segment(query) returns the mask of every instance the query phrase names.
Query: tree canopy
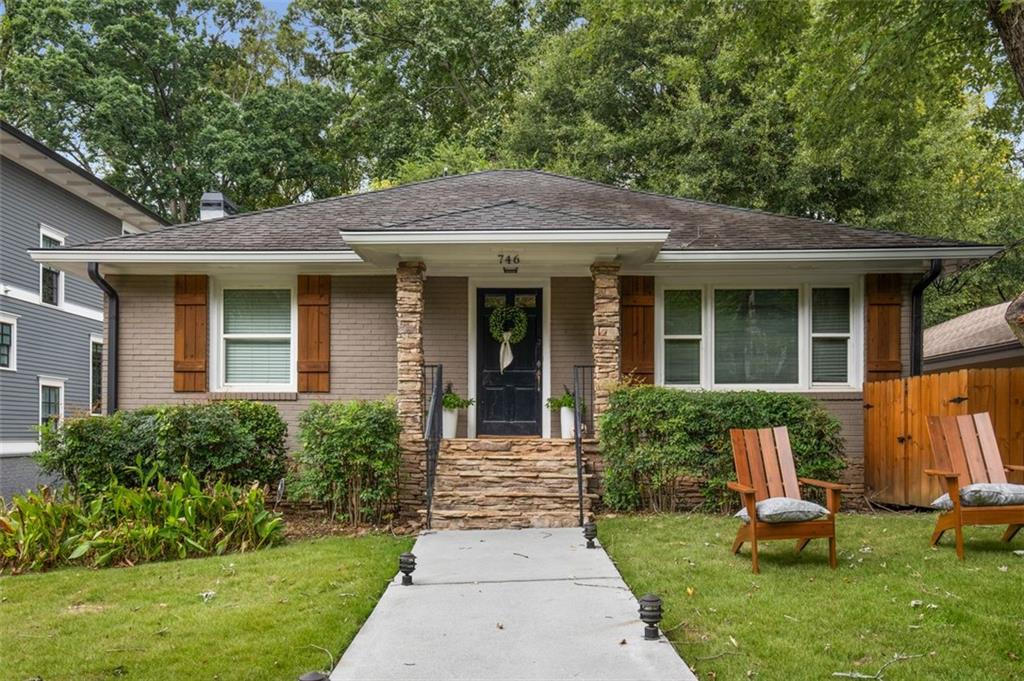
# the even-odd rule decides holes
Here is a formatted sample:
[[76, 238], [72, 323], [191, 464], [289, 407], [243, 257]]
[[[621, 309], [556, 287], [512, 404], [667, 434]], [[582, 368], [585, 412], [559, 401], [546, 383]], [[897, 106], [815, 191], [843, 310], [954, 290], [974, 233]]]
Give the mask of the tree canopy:
[[[1024, 52], [1004, 47], [1013, 24], [999, 0], [777, 0], [773, 2], [584, 0], [294, 0], [283, 13], [271, 13], [256, 0], [9, 0], [0, 28], [0, 114], [176, 221], [194, 219], [202, 190], [220, 188], [249, 210], [382, 185], [489, 167], [537, 167], [629, 187], [870, 227], [1007, 244], [1024, 238], [1021, 138], [1024, 109], [1013, 57]], [[1016, 249], [929, 294], [928, 323], [1016, 295], [1024, 278], [1024, 261]]]

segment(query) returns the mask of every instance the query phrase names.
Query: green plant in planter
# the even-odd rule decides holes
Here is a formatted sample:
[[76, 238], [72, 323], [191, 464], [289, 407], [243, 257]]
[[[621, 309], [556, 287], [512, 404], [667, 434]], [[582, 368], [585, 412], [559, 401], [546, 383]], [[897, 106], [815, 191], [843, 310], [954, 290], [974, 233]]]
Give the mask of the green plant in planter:
[[550, 397], [547, 401], [547, 407], [552, 410], [557, 410], [564, 407], [569, 408], [575, 408], [575, 398], [571, 391], [569, 391], [567, 387], [563, 386], [565, 391], [562, 395]]
[[452, 383], [448, 383], [442, 396], [442, 405], [444, 409], [456, 410], [466, 408], [474, 404], [474, 400], [464, 398], [454, 392]]

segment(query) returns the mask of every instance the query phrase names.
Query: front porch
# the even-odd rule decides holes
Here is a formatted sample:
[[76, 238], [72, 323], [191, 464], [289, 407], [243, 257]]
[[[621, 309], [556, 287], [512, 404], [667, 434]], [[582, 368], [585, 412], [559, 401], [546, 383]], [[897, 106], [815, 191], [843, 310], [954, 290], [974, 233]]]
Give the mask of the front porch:
[[[396, 269], [398, 348], [398, 411], [402, 422], [403, 478], [401, 501], [404, 514], [417, 514], [435, 527], [481, 528], [574, 526], [589, 514], [593, 497], [585, 455], [596, 448], [596, 425], [606, 403], [610, 385], [620, 377], [620, 305], [619, 264], [612, 262], [593, 262], [586, 277], [546, 276], [500, 279], [484, 277], [429, 276], [429, 266], [421, 261], [401, 262]], [[488, 327], [488, 315], [500, 305], [522, 307], [528, 324], [521, 340], [504, 349], [512, 356], [503, 358], [501, 344]], [[562, 429], [558, 412], [546, 407], [549, 398], [567, 391], [580, 396], [580, 442]], [[448, 387], [474, 404], [460, 412], [454, 438], [440, 439], [440, 394]]]

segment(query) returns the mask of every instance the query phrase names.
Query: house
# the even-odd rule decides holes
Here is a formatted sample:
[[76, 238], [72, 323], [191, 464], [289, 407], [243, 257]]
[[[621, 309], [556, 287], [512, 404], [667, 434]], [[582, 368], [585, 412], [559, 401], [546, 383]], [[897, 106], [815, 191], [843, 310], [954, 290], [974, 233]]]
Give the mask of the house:
[[[792, 390], [813, 395], [843, 420], [849, 456], [848, 481], [863, 489], [863, 382], [907, 374], [920, 341], [920, 294], [941, 268], [992, 255], [997, 247], [864, 229], [630, 190], [539, 171], [498, 169], [187, 224], [70, 247], [33, 250], [35, 261], [83, 276], [92, 264], [111, 288], [107, 336], [109, 409], [173, 401], [240, 397], [274, 402], [291, 425], [312, 400], [396, 397], [404, 429], [401, 504], [407, 512], [423, 511], [429, 484], [435, 524], [448, 527], [575, 524], [577, 502], [574, 445], [544, 404], [586, 368], [593, 413], [605, 409], [609, 383], [628, 372], [647, 382], [685, 388]], [[438, 365], [457, 392], [476, 400], [458, 423], [457, 438], [441, 442], [435, 472], [427, 467], [424, 427], [427, 387]], [[523, 312], [518, 341], [502, 352], [502, 335], [489, 329], [491, 311], [514, 306]], [[589, 431], [586, 454], [589, 471], [600, 471], [600, 460]]]
[[928, 328], [924, 332], [924, 368], [926, 372], [943, 371], [966, 368], [1024, 367], [1024, 347], [1011, 330], [1005, 317], [1009, 302], [1004, 302], [975, 310]]
[[64, 414], [98, 412], [102, 406], [103, 294], [90, 280], [65, 276], [58, 268], [34, 263], [27, 253], [29, 249], [59, 247], [149, 230], [166, 224], [162, 218], [8, 123], [0, 121], [0, 342], [0, 497], [8, 497], [42, 481], [31, 457], [38, 447], [37, 425], [50, 418], [63, 418]]

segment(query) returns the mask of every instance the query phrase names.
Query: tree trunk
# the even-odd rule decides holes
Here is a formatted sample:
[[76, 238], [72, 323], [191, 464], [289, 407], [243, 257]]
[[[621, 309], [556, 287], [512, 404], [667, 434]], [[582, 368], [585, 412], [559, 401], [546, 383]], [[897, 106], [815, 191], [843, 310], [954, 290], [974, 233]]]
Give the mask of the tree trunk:
[[[1009, 63], [1013, 71], [1019, 91], [1024, 97], [1024, 3], [1014, 0], [986, 0], [988, 16], [997, 30]], [[1024, 291], [1009, 305], [1005, 315], [1006, 321], [1014, 335], [1024, 344]]]
[[1020, 92], [1024, 97], [1024, 3], [1004, 0], [986, 0], [988, 15], [996, 29], [1004, 48], [1009, 63], [1013, 71]]
[[1024, 345], [1024, 292], [1014, 300], [1009, 305], [1005, 313], [1005, 319], [1011, 330], [1020, 342]]

